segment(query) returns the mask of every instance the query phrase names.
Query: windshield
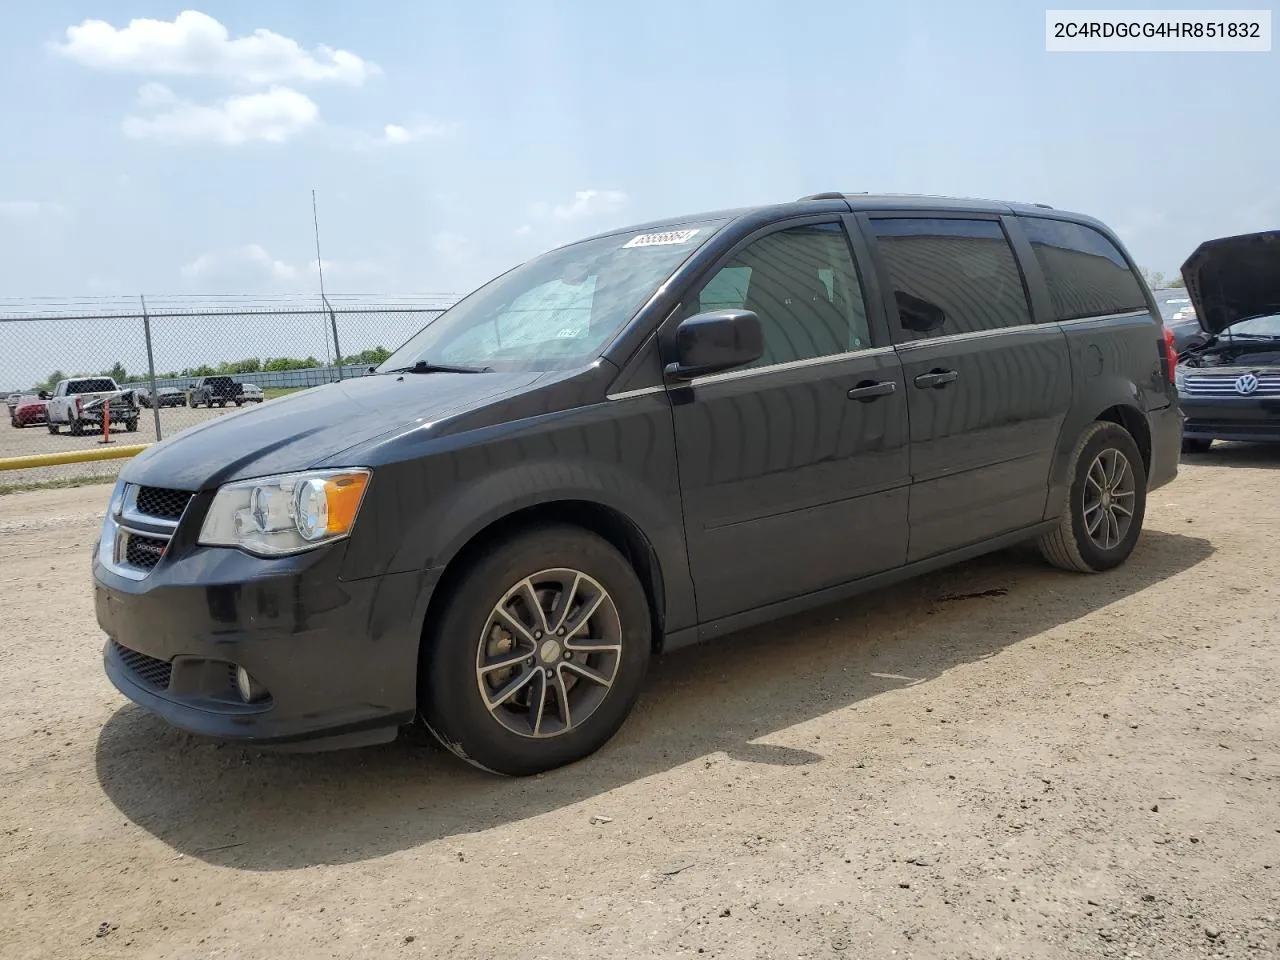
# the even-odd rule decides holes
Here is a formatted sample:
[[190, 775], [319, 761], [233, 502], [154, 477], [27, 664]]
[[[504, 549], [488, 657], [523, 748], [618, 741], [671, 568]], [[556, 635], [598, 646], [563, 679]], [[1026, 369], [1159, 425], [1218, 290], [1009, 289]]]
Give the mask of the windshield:
[[683, 262], [727, 221], [718, 220], [689, 223], [661, 231], [629, 232], [584, 241], [553, 250], [519, 266], [477, 290], [422, 329], [376, 369], [381, 373], [421, 364], [517, 371], [567, 369], [590, 361]]
[[1223, 340], [1236, 336], [1247, 336], [1280, 339], [1280, 315], [1271, 315], [1242, 321], [1231, 326], [1222, 335]]

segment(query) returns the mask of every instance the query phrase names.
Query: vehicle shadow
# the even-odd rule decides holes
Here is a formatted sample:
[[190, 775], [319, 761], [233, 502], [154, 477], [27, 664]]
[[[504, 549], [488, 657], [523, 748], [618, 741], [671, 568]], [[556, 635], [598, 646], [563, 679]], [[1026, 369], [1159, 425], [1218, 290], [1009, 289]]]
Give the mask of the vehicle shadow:
[[1053, 570], [1017, 551], [996, 554], [870, 595], [718, 641], [668, 654], [655, 661], [638, 709], [613, 741], [590, 759], [536, 778], [508, 779], [482, 774], [412, 733], [384, 747], [320, 754], [279, 754], [213, 743], [179, 733], [132, 704], [117, 711], [100, 732], [96, 753], [97, 777], [107, 796], [126, 817], [179, 852], [215, 864], [258, 872], [361, 861], [560, 809], [719, 751], [743, 763], [801, 765], [825, 762], [821, 754], [758, 742], [771, 734], [903, 686], [921, 683], [1123, 599], [1203, 562], [1213, 551], [1205, 539], [1148, 530], [1127, 566], [1092, 578]]
[[1193, 454], [1184, 453], [1181, 458], [1183, 463], [1216, 467], [1246, 467], [1258, 469], [1280, 469], [1280, 444], [1237, 442], [1216, 442], [1208, 452]]

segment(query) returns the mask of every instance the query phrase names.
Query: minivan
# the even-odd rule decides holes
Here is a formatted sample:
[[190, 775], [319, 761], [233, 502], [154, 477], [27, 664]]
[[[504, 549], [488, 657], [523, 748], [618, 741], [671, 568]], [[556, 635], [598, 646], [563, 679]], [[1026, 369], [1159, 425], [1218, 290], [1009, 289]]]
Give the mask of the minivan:
[[126, 465], [113, 492], [92, 565], [107, 676], [126, 696], [187, 732], [304, 750], [383, 742], [418, 720], [457, 756], [491, 772], [525, 776], [584, 758], [612, 738], [638, 699], [650, 657], [1027, 540], [1054, 565], [1093, 574], [1125, 562], [1140, 535], [1148, 492], [1175, 477], [1182, 438], [1172, 355], [1152, 296], [1117, 237], [1098, 221], [1035, 204], [829, 193], [781, 204], [677, 218], [609, 232], [547, 252], [492, 280], [429, 323], [369, 375], [309, 390], [205, 423], [151, 447]]

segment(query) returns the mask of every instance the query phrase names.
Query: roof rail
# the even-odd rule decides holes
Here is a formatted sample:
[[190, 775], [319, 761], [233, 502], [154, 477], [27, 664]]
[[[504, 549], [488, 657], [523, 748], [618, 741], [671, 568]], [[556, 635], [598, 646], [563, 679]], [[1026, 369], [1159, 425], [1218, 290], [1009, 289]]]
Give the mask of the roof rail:
[[1040, 208], [1049, 209], [1055, 209], [1051, 205], [1043, 203], [1034, 203], [1033, 205]]
[[841, 200], [845, 198], [846, 194], [839, 192], [825, 192], [801, 197], [798, 202], [802, 201], [819, 200]]

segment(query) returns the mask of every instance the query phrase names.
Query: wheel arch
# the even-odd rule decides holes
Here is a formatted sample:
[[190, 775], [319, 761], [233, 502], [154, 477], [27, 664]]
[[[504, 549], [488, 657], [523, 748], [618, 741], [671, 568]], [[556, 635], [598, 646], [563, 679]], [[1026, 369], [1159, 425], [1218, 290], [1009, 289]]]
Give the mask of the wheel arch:
[[1045, 515], [1046, 520], [1059, 516], [1070, 485], [1071, 457], [1078, 440], [1091, 425], [1098, 422], [1110, 422], [1121, 426], [1133, 437], [1141, 455], [1145, 471], [1150, 474], [1152, 459], [1152, 435], [1147, 415], [1139, 405], [1136, 397], [1128, 396], [1119, 399], [1114, 396], [1100, 399], [1090, 407], [1078, 406], [1066, 422], [1061, 432], [1050, 480]]
[[665, 631], [666, 609], [666, 586], [659, 556], [651, 541], [639, 524], [617, 508], [596, 501], [566, 498], [538, 503], [513, 510], [489, 522], [470, 536], [446, 561], [443, 571], [433, 589], [423, 618], [419, 659], [426, 655], [433, 626], [441, 615], [454, 588], [485, 551], [521, 532], [538, 526], [557, 525], [574, 526], [599, 536], [619, 551], [632, 567], [641, 583], [650, 609], [653, 651], [658, 652]]

